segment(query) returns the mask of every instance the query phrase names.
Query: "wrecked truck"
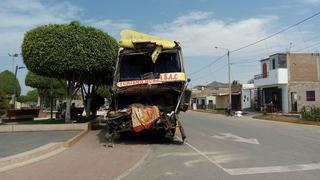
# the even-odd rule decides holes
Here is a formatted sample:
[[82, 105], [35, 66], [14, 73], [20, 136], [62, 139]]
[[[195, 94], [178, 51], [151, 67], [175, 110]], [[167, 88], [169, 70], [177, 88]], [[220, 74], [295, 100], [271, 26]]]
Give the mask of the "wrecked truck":
[[122, 133], [127, 131], [138, 133], [145, 131], [153, 131], [173, 140], [176, 130], [179, 130], [183, 141], [186, 137], [178, 115], [180, 111], [187, 111], [191, 93], [187, 88], [190, 79], [186, 80], [184, 68], [181, 48], [177, 42], [168, 40], [155, 36], [140, 33], [130, 30], [123, 30], [121, 33], [120, 47], [114, 75], [110, 110], [107, 115], [107, 132], [106, 137], [111, 140]]

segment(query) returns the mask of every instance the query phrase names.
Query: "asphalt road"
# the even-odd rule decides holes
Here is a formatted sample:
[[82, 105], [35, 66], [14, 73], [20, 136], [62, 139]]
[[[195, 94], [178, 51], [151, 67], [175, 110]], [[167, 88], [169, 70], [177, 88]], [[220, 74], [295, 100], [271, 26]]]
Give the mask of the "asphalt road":
[[294, 180], [320, 180], [320, 127], [252, 119], [248, 117], [244, 117], [238, 118], [190, 111], [181, 115], [181, 120], [185, 128], [187, 135], [187, 143], [183, 145], [176, 143], [155, 143], [150, 145], [151, 152], [143, 164], [128, 175], [125, 179], [134, 180], [173, 179], [193, 179], [242, 180], [283, 180], [287, 179]]

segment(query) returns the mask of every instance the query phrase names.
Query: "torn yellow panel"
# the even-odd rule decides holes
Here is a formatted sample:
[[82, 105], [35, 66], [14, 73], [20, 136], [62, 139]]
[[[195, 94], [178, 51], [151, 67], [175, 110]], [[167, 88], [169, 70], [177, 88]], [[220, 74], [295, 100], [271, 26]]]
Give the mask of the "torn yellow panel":
[[120, 36], [121, 34], [121, 38], [119, 42], [120, 46], [124, 48], [134, 48], [134, 43], [138, 43], [149, 42], [154, 43], [159, 46], [160, 46], [164, 49], [171, 49], [175, 47], [176, 45], [176, 43], [175, 42], [171, 40], [167, 40], [162, 38], [158, 36], [155, 36], [141, 33], [131, 30], [128, 29], [121, 31]]

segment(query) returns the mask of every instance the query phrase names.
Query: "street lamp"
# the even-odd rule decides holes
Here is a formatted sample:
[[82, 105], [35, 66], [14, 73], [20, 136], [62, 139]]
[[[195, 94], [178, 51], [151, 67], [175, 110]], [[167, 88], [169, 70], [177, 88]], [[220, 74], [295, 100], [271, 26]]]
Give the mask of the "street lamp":
[[222, 49], [227, 51], [228, 63], [228, 77], [229, 93], [229, 104], [228, 111], [229, 115], [231, 115], [232, 103], [232, 97], [231, 82], [231, 76], [230, 61], [230, 50], [226, 48], [220, 47], [215, 46], [216, 49]]
[[18, 55], [17, 53], [12, 54], [8, 53], [9, 56], [12, 57], [12, 73], [14, 73], [14, 69], [15, 71], [14, 67], [15, 69], [15, 58], [19, 56]]
[[[16, 106], [16, 87], [13, 81], [13, 94], [12, 98], [13, 102], [13, 107], [15, 110]], [[20, 69], [26, 68], [21, 66], [20, 67], [17, 65], [16, 65], [15, 69], [15, 73], [14, 76], [15, 74], [15, 79], [17, 79], [17, 71]]]

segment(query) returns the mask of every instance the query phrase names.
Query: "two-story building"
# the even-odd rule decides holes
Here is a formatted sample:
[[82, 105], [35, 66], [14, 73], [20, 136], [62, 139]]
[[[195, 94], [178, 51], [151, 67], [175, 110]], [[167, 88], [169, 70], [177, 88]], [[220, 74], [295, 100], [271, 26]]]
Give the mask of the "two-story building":
[[294, 113], [298, 112], [303, 106], [320, 105], [320, 53], [278, 53], [261, 60], [261, 74], [254, 76], [254, 85], [257, 90], [257, 103], [260, 108], [270, 107], [274, 110], [286, 113], [290, 112]]

